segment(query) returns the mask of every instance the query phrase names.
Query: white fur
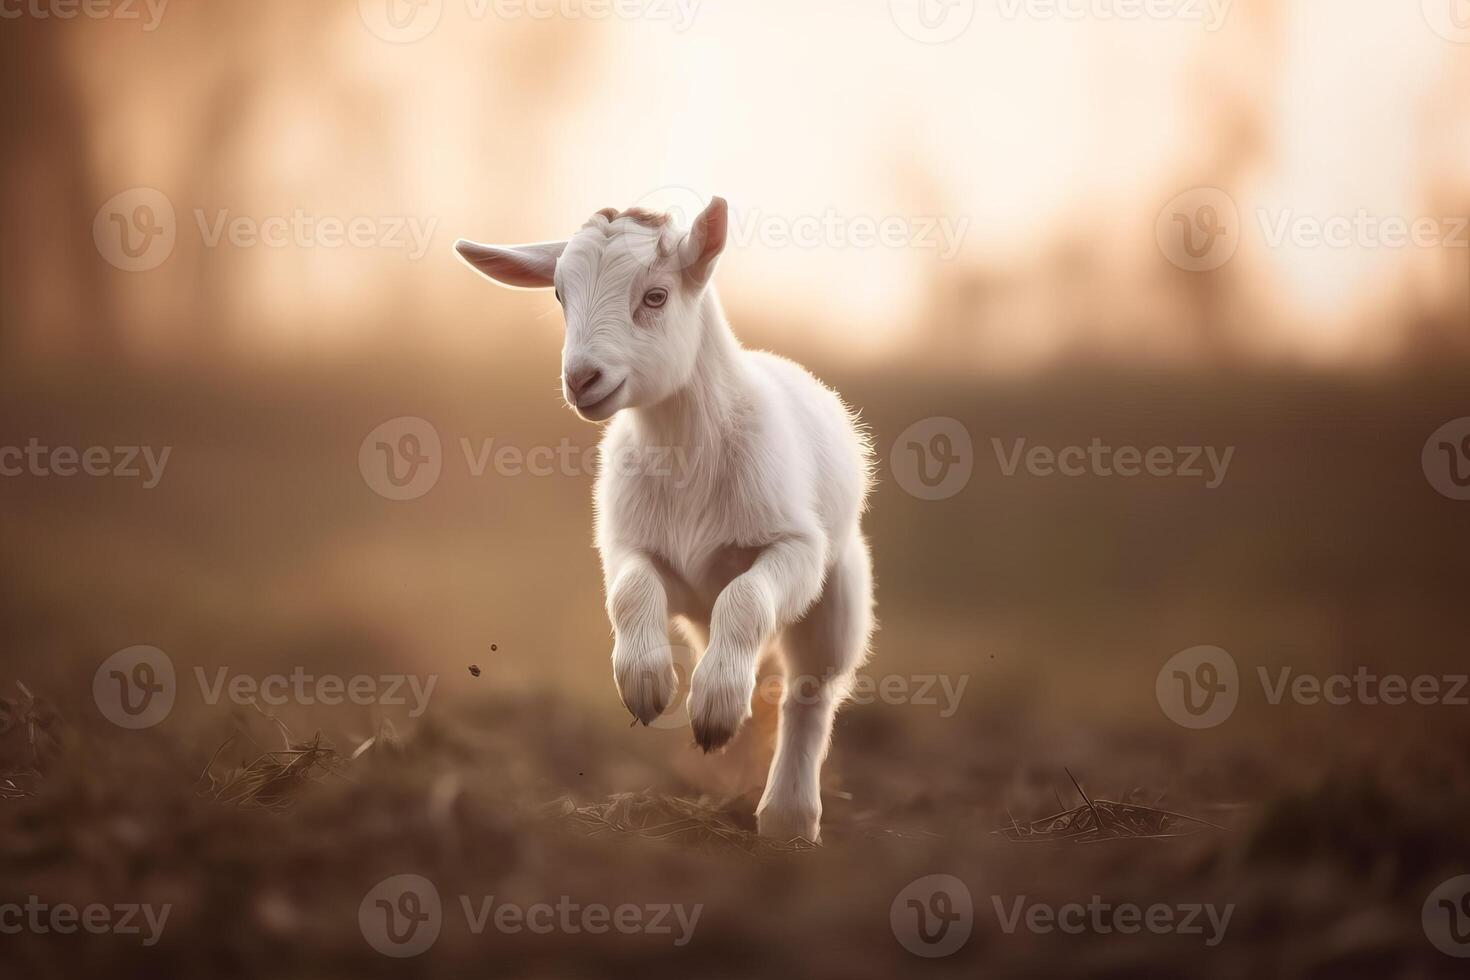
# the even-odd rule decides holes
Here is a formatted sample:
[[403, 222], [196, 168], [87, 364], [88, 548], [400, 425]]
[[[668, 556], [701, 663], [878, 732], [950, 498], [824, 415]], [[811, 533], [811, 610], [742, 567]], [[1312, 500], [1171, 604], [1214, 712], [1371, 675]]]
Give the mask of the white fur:
[[[821, 808], [819, 779], [837, 709], [865, 655], [873, 625], [870, 560], [860, 521], [871, 479], [871, 453], [866, 437], [840, 398], [800, 366], [773, 354], [742, 349], [727, 323], [710, 280], [727, 228], [725, 203], [717, 198], [688, 232], [602, 211], [568, 242], [497, 248], [461, 243], [460, 253], [488, 276], [515, 285], [556, 285], [567, 316], [564, 375], [596, 369], [601, 378], [582, 392], [580, 413], [591, 419], [613, 418], [604, 435], [595, 496], [597, 541], [615, 640], [612, 658], [617, 688], [630, 711], [646, 724], [667, 710], [678, 686], [667, 635], [672, 617], [704, 651], [690, 681], [689, 713], [696, 740], [708, 751], [726, 744], [750, 715], [760, 652], [775, 642], [787, 673], [776, 752], [757, 813], [761, 834], [785, 840], [819, 838]], [[650, 308], [659, 288], [668, 292], [662, 307]], [[656, 465], [675, 457], [690, 466]], [[571, 387], [564, 384], [569, 402], [579, 407]], [[552, 273], [547, 254], [559, 254]]]

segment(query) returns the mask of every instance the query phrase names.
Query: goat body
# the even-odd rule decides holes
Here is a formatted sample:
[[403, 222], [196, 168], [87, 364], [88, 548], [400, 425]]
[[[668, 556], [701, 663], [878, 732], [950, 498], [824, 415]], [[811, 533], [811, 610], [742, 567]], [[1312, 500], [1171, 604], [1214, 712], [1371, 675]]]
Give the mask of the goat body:
[[[595, 492], [596, 532], [614, 638], [613, 667], [618, 690], [630, 711], [647, 725], [671, 708], [678, 686], [668, 628], [675, 620], [702, 654], [690, 680], [688, 712], [695, 739], [707, 752], [726, 745], [750, 715], [759, 658], [768, 646], [778, 651], [786, 674], [775, 754], [756, 816], [761, 835], [781, 839], [820, 839], [820, 773], [836, 712], [867, 652], [873, 621], [871, 565], [860, 522], [871, 480], [871, 450], [855, 418], [836, 394], [795, 363], [770, 353], [746, 350], [735, 339], [709, 280], [728, 227], [725, 205], [718, 197], [683, 236], [664, 217], [601, 211], [570, 242], [504, 247], [459, 244], [461, 254], [486, 275], [513, 286], [555, 285], [568, 316], [563, 375], [569, 403], [586, 418], [611, 419], [603, 438]], [[666, 459], [674, 453], [691, 466], [612, 465], [614, 461]]]

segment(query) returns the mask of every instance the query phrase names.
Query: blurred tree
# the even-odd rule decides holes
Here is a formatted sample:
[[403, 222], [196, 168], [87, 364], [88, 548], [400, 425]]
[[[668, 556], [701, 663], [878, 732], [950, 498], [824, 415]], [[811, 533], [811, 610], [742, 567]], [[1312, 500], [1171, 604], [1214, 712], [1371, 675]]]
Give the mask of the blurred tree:
[[0, 84], [8, 95], [0, 112], [0, 126], [7, 135], [0, 147], [0, 347], [10, 357], [24, 352], [65, 351], [107, 359], [118, 351], [119, 328], [107, 301], [107, 269], [91, 240], [95, 204], [87, 171], [89, 157], [84, 116], [66, 60], [65, 23], [25, 16], [6, 20], [0, 32]]

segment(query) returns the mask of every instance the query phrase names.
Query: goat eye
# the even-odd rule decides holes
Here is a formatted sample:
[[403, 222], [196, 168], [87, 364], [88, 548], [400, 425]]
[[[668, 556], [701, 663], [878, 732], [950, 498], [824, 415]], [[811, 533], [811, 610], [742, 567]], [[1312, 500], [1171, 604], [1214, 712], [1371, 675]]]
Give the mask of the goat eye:
[[643, 300], [644, 304], [651, 308], [659, 308], [666, 304], [668, 296], [668, 290], [661, 288], [655, 288], [650, 290], [644, 295]]

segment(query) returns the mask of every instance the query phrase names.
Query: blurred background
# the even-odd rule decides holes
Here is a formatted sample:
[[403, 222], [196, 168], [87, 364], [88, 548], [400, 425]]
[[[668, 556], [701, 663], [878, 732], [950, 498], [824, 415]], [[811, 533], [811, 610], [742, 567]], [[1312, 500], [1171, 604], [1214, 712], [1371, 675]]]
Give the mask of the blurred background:
[[[302, 5], [265, 2], [125, 8], [125, 15], [9, 18], [4, 38], [7, 84], [25, 95], [9, 109], [5, 192], [5, 338], [8, 356], [114, 351], [142, 361], [325, 360], [386, 348], [437, 357], [533, 360], [556, 329], [529, 333], [542, 300], [484, 291], [449, 258], [456, 236], [531, 242], [570, 233], [597, 207], [661, 203], [671, 189], [731, 199], [740, 247], [725, 258], [721, 285], [747, 337], [763, 343], [800, 341], [843, 361], [1017, 371], [1081, 356], [1200, 365], [1225, 358], [1364, 369], [1466, 349], [1468, 233], [1442, 230], [1457, 246], [1304, 245], [1272, 235], [1280, 220], [1465, 218], [1470, 192], [1470, 68], [1451, 0], [1353, 7], [1321, 0], [1179, 0], [1158, 17], [1101, 16], [1105, 3], [985, 3], [931, 4], [962, 31], [942, 44], [887, 3], [635, 3], [621, 16], [608, 5], [498, 0], [389, 0]], [[1221, 188], [1240, 210], [1239, 253], [1211, 277], [1190, 276], [1160, 258], [1155, 223], [1171, 199], [1197, 188]], [[114, 195], [142, 186], [166, 195], [178, 229], [172, 253], [146, 275], [122, 275], [98, 258], [90, 233], [95, 212]], [[376, 241], [366, 246], [213, 244], [200, 227], [302, 213], [309, 220], [414, 218], [431, 229], [427, 250]], [[840, 232], [787, 246], [765, 230], [832, 213], [847, 230], [860, 221], [946, 219], [959, 233], [864, 247]]]
[[[1425, 939], [1419, 905], [1439, 881], [1468, 871], [1465, 707], [1269, 704], [1256, 672], [1463, 674], [1470, 509], [1455, 478], [1469, 469], [1470, 387], [1470, 12], [1460, 0], [1345, 5], [1324, 0], [1182, 0], [1157, 4], [861, 0], [595, 3], [432, 0], [67, 5], [36, 0], [1, 19], [0, 447], [135, 447], [169, 455], [158, 479], [58, 475], [27, 464], [0, 477], [0, 616], [5, 656], [6, 892], [168, 896], [181, 911], [157, 949], [119, 948], [116, 937], [5, 936], [29, 976], [96, 970], [289, 976], [440, 975], [489, 958], [491, 975], [596, 975], [610, 957], [656, 973], [675, 970], [666, 945], [573, 939], [455, 939], [408, 964], [377, 956], [356, 932], [357, 899], [383, 876], [413, 870], [472, 893], [700, 896], [711, 909], [681, 964], [720, 976], [783, 969], [843, 977], [913, 968], [1000, 975], [1170, 975], [1437, 976], [1456, 963]], [[585, 451], [599, 435], [560, 403], [561, 316], [550, 294], [494, 289], [454, 258], [455, 238], [514, 243], [565, 237], [603, 206], [694, 210], [715, 193], [731, 200], [733, 229], [716, 281], [739, 337], [800, 360], [860, 410], [874, 437], [881, 477], [869, 517], [882, 623], [869, 676], [966, 685], [953, 705], [902, 696], [848, 708], [826, 773], [827, 847], [795, 857], [584, 840], [539, 809], [692, 799], [745, 829], [760, 770], [691, 752], [687, 726], [630, 730], [611, 681]], [[261, 676], [295, 671], [435, 678], [431, 710], [290, 703], [271, 711], [299, 745], [319, 730], [344, 756], [377, 738], [345, 789], [316, 789], [286, 814], [230, 811], [194, 778], [282, 735], [248, 708], [202, 699], [194, 671]], [[1241, 905], [1232, 935], [1208, 957], [1180, 937], [1005, 936], [995, 926], [988, 895], [1092, 896], [1211, 896]], [[1224, 827], [1180, 841], [1020, 846], [992, 833], [1078, 802], [1068, 768], [1094, 796], [1154, 802]], [[1027, 446], [1209, 447], [1233, 453], [1223, 479], [1007, 474], [1000, 455]], [[975, 894], [976, 936], [954, 957], [920, 961], [895, 940], [888, 904], [911, 879], [938, 871], [961, 877]], [[180, 677], [173, 714], [147, 731], [121, 731], [97, 710], [92, 679], [109, 655], [140, 644], [164, 650]], [[1240, 706], [1218, 727], [1195, 731], [1171, 722], [1154, 684], [1168, 658], [1205, 643], [1227, 649], [1241, 668]], [[433, 480], [401, 500], [370, 469], [371, 439], [407, 419], [437, 440]], [[930, 500], [898, 460], [934, 418], [958, 422], [969, 479]], [[492, 462], [499, 450], [563, 449], [573, 461], [540, 473]], [[25, 691], [56, 709], [54, 755], [37, 746]]]

